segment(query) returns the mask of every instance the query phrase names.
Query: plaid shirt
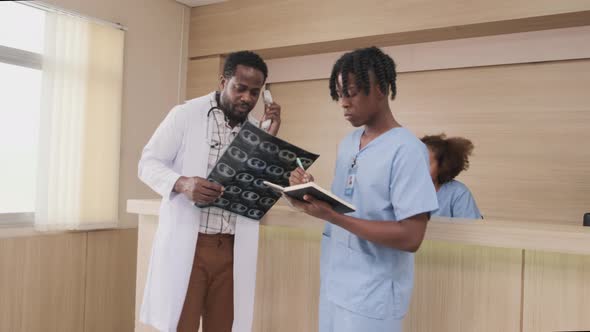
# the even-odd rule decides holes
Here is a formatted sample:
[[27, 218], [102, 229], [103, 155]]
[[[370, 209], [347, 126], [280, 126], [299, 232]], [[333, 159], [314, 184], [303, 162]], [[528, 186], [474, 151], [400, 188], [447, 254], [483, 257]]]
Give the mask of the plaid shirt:
[[[241, 124], [237, 125], [232, 129], [226, 119], [224, 113], [218, 109], [213, 109], [207, 119], [209, 121], [208, 126], [207, 140], [211, 147], [208, 160], [208, 165], [207, 174], [209, 174], [219, 159], [237, 135], [241, 127]], [[234, 234], [237, 215], [228, 211], [215, 207], [203, 208], [201, 212], [200, 232], [207, 234]]]

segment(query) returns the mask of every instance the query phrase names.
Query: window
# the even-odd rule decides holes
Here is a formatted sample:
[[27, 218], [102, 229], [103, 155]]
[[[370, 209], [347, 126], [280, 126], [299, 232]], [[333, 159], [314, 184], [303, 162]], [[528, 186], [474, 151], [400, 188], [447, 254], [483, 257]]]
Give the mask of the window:
[[124, 36], [124, 28], [119, 25], [85, 17], [35, 2], [0, 2], [0, 224], [33, 223], [37, 229], [93, 229], [117, 226], [118, 219], [118, 188]]
[[0, 2], [0, 20], [2, 28], [0, 31], [0, 45], [39, 54], [43, 52], [43, 42], [45, 18], [45, 11], [32, 7], [13, 2]]
[[35, 206], [40, 105], [41, 95], [41, 62], [43, 47], [45, 12], [35, 8], [12, 2], [0, 2], [0, 166], [0, 222], [31, 222]]

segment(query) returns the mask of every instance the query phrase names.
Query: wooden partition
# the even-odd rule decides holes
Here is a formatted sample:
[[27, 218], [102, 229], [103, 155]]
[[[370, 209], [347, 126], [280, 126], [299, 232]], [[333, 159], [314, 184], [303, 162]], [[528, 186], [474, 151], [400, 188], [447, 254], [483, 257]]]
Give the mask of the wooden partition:
[[13, 332], [54, 332], [132, 331], [134, 306], [137, 239], [136, 229], [77, 232], [55, 234], [7, 237], [5, 229], [0, 239], [0, 319], [0, 331]]
[[415, 257], [415, 286], [409, 314], [404, 321], [404, 332], [439, 331], [482, 331], [519, 331], [521, 322], [522, 250], [459, 244], [439, 241], [425, 241]]
[[[282, 105], [282, 125], [279, 136], [321, 155], [311, 171], [322, 186], [330, 187], [338, 142], [353, 129], [343, 118], [341, 108], [330, 99], [326, 77], [339, 52], [376, 44], [395, 57], [399, 54], [398, 98], [390, 104], [398, 120], [418, 136], [444, 132], [450, 136], [465, 136], [476, 144], [470, 170], [458, 177], [470, 187], [486, 219], [485, 224], [430, 223], [426, 241], [416, 256], [416, 286], [409, 313], [404, 322], [404, 332], [441, 331], [535, 331], [590, 330], [590, 320], [586, 309], [590, 295], [587, 231], [580, 226], [583, 213], [590, 209], [590, 151], [585, 146], [590, 140], [590, 93], [590, 51], [588, 45], [590, 9], [587, 2], [524, 1], [494, 2], [477, 1], [467, 4], [461, 1], [412, 3], [375, 0], [364, 2], [330, 0], [320, 4], [306, 0], [287, 1], [251, 0], [202, 7], [192, 11], [190, 53], [194, 66], [205, 64], [208, 58], [241, 49], [255, 49], [268, 60], [273, 98]], [[269, 215], [261, 229], [254, 325], [253, 331], [317, 331], [317, 302], [320, 225], [309, 217], [283, 210]], [[233, 18], [263, 13], [265, 18], [244, 28]], [[188, 74], [196, 86], [207, 77], [200, 75], [214, 72], [215, 62], [206, 69]], [[580, 28], [538, 31], [566, 26], [585, 26]], [[217, 21], [231, 22], [219, 28]], [[529, 33], [504, 35], [520, 31], [534, 31]], [[473, 36], [489, 37], [453, 40]]]
[[[587, 88], [590, 84], [590, 60], [576, 60], [539, 63], [402, 73], [398, 76], [398, 97], [390, 103], [394, 114], [399, 121], [417, 135], [445, 133], [450, 136], [465, 136], [476, 144], [470, 170], [461, 174], [459, 179], [469, 185], [485, 218], [515, 220], [534, 220], [546, 222], [580, 224], [583, 214], [589, 210], [590, 183], [590, 152], [582, 146], [590, 140], [590, 95]], [[340, 107], [330, 99], [327, 80], [270, 84], [274, 98], [283, 106], [283, 119], [280, 136], [322, 155], [311, 171], [322, 185], [330, 185], [337, 144], [352, 127], [343, 119]]]
[[[404, 332], [438, 331], [519, 331], [521, 323], [521, 302], [523, 250], [515, 248], [497, 248], [429, 240], [425, 242], [416, 256], [415, 292], [412, 299], [410, 311], [404, 322]], [[260, 231], [255, 310], [254, 332], [284, 331], [317, 331], [319, 282], [319, 259], [322, 222], [284, 207], [271, 212]]]
[[[469, 245], [454, 242], [426, 240], [416, 255], [415, 286], [409, 313], [404, 320], [404, 332], [438, 331], [442, 332], [503, 331], [587, 331], [590, 327], [590, 318], [587, 314], [588, 300], [590, 296], [589, 262], [590, 256], [547, 252], [543, 251]], [[282, 224], [292, 223], [292, 227], [267, 225], [261, 228], [254, 324], [253, 331], [260, 332], [287, 331], [317, 331], [317, 315], [319, 276], [319, 244], [321, 232], [321, 224], [314, 227], [295, 227], [309, 218], [297, 213], [274, 213], [275, 218], [280, 216]]]
[[318, 230], [319, 224], [315, 227], [296, 229], [287, 226], [261, 227], [259, 241], [259, 253], [257, 274], [255, 312], [253, 327], [253, 331], [317, 331], [319, 282], [319, 258], [321, 234]]
[[459, 0], [425, 0], [418, 2], [410, 0], [325, 0], [321, 1], [305, 0], [242, 0], [224, 2], [192, 9], [190, 27], [189, 54], [191, 58], [223, 54], [242, 49], [256, 50], [268, 57], [280, 57], [340, 51], [373, 45], [381, 46], [422, 42], [545, 29], [588, 24], [590, 17], [590, 3], [583, 0], [557, 1], [551, 0], [475, 0], [467, 2]]
[[[457, 332], [484, 331], [519, 331], [521, 320], [521, 294], [522, 250], [491, 248], [477, 246], [427, 241], [416, 256], [415, 292], [412, 299], [410, 311], [404, 322], [404, 332], [439, 331]], [[317, 227], [301, 229], [283, 226], [263, 226], [261, 230], [255, 310], [254, 332], [288, 331], [317, 331], [319, 282], [319, 247], [321, 234], [319, 222]], [[285, 214], [283, 218], [289, 218], [292, 223], [303, 216]]]
[[[590, 318], [586, 310], [590, 296], [590, 248], [586, 245], [590, 240], [590, 229], [581, 226], [537, 224], [528, 222], [490, 220], [483, 222], [437, 218], [429, 223], [425, 241], [416, 256], [415, 287], [409, 312], [404, 321], [404, 332], [438, 331], [442, 332], [505, 331], [590, 331]], [[286, 207], [273, 207], [261, 223], [259, 242], [253, 332], [317, 332], [319, 284], [319, 266], [320, 244], [323, 222]], [[137, 281], [137, 311], [141, 302], [152, 241], [157, 226], [159, 201], [134, 200], [128, 202], [128, 211], [139, 214], [139, 239]], [[156, 331], [141, 324], [136, 324], [136, 332]]]
[[0, 239], [0, 300], [0, 331], [72, 331], [83, 331], [84, 326], [86, 243], [86, 235], [82, 233], [35, 237]]
[[89, 232], [87, 237], [86, 268], [86, 281], [84, 315], [85, 328], [83, 332], [126, 331], [132, 331], [135, 300], [135, 280], [137, 253], [137, 228], [123, 230], [113, 230]]
[[590, 256], [584, 255], [571, 255], [560, 253], [550, 253], [538, 251], [526, 251], [525, 256], [525, 267], [523, 271], [524, 284], [523, 295], [523, 332], [548, 331], [590, 331], [589, 315], [590, 299]]
[[[590, 94], [585, 92], [590, 80], [590, 49], [585, 41], [590, 37], [590, 26], [575, 28], [409, 45], [385, 48], [396, 60], [399, 51], [398, 97], [390, 104], [396, 117], [418, 136], [444, 132], [450, 136], [465, 136], [476, 144], [470, 170], [460, 175], [459, 179], [466, 182], [474, 193], [485, 218], [513, 220], [534, 220], [538, 222], [580, 224], [583, 213], [588, 212], [588, 198], [590, 194], [590, 168], [584, 166], [590, 162], [589, 150], [581, 147], [590, 137], [586, 124], [590, 122]], [[312, 169], [321, 185], [330, 186], [338, 142], [353, 128], [342, 118], [340, 107], [330, 99], [326, 79], [331, 65], [338, 54], [321, 55], [268, 60], [271, 73], [269, 86], [275, 98], [283, 107], [283, 124], [278, 135], [321, 154], [321, 158]], [[206, 92], [216, 88], [222, 58], [201, 58], [190, 62], [193, 69], [189, 73], [189, 90]], [[259, 104], [254, 114], [261, 114]]]
[[202, 96], [218, 89], [219, 78], [223, 64], [223, 58], [220, 56], [212, 56], [190, 61], [188, 63], [187, 86], [186, 99], [188, 100]]

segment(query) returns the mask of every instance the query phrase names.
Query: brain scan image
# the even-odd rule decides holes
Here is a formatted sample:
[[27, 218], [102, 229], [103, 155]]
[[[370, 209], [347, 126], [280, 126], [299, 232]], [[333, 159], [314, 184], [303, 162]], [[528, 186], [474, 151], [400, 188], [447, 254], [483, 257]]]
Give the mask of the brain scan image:
[[270, 175], [277, 176], [277, 177], [283, 175], [284, 171], [285, 170], [281, 167], [274, 165], [270, 165], [265, 171], [266, 173]]
[[256, 125], [246, 121], [231, 144], [225, 149], [220, 148], [217, 162], [207, 179], [224, 187], [223, 194], [213, 202], [207, 205], [229, 211], [236, 214], [256, 220], [260, 220], [266, 213], [281, 197], [281, 191], [265, 184], [265, 180], [283, 187], [288, 186], [291, 172], [297, 165], [295, 161], [299, 157], [302, 166], [306, 169], [311, 166], [316, 155], [262, 132]]
[[217, 173], [223, 177], [228, 178], [233, 178], [234, 175], [235, 177], [236, 172], [233, 168], [228, 165], [224, 163], [219, 163], [216, 168]]
[[225, 207], [229, 205], [230, 201], [222, 197], [219, 197], [221, 198], [217, 198], [214, 202], [213, 205], [220, 207]]
[[283, 178], [288, 181], [290, 177], [291, 173], [292, 172], [286, 172], [283, 174]]
[[247, 212], [247, 216], [254, 219], [259, 219], [263, 216], [264, 212], [261, 211], [256, 209], [252, 209]]
[[267, 189], [268, 187], [263, 182], [265, 181], [262, 179], [255, 179], [253, 183], [254, 187], [261, 189]]
[[277, 145], [270, 142], [264, 141], [266, 142], [262, 142], [259, 146], [259, 149], [266, 153], [270, 154], [274, 154], [273, 155], [279, 152], [279, 148]]
[[305, 169], [309, 168], [311, 165], [313, 161], [312, 160], [308, 158], [300, 157], [300, 160]]
[[252, 158], [247, 161], [247, 166], [255, 170], [256, 170], [260, 171], [265, 169], [266, 167], [266, 162], [263, 161], [263, 160], [256, 158]]
[[251, 191], [244, 191], [241, 196], [243, 199], [250, 203], [253, 203], [257, 201], [260, 197], [261, 196], [256, 193]]
[[239, 135], [243, 138], [244, 142], [249, 145], [254, 146], [258, 145], [260, 143], [260, 139], [259, 136], [258, 136], [249, 130], [248, 130], [244, 129], [246, 130], [241, 130]]
[[242, 150], [237, 147], [233, 146], [232, 146], [228, 149], [228, 153], [231, 158], [238, 162], [242, 163], [246, 161], [248, 157], [248, 155]]
[[276, 201], [277, 200], [270, 197], [263, 197], [259, 202], [260, 204], [266, 207], [271, 207]]
[[236, 180], [237, 180], [245, 185], [246, 185], [253, 181], [254, 179], [254, 178], [251, 174], [245, 173], [241, 173], [236, 176]]
[[295, 153], [289, 150], [283, 149], [285, 150], [280, 150], [279, 154], [278, 155], [279, 159], [284, 162], [289, 164], [295, 161], [296, 157], [297, 157]]
[[233, 195], [237, 195], [241, 193], [242, 191], [242, 189], [236, 186], [230, 186], [225, 189], [224, 194]]
[[245, 213], [248, 209], [246, 206], [239, 203], [232, 203], [230, 207], [231, 210], [237, 213]]

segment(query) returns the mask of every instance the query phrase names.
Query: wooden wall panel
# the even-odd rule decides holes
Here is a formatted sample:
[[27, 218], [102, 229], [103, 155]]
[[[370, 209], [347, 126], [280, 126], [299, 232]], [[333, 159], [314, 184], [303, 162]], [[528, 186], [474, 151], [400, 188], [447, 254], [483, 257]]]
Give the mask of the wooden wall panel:
[[4, 239], [0, 239], [0, 331], [23, 332], [78, 332], [84, 330], [84, 312], [86, 253], [86, 233], [66, 233], [65, 234]]
[[590, 317], [589, 313], [590, 303], [590, 256], [561, 254], [536, 251], [527, 251], [525, 255], [523, 313], [523, 332], [544, 331], [590, 331]]
[[6, 238], [0, 239], [0, 331], [21, 332], [75, 332], [106, 331], [129, 332], [133, 330], [134, 295], [136, 255], [136, 229], [65, 233]]
[[484, 0], [471, 1], [451, 0], [444, 1], [428, 0], [419, 2], [408, 0], [391, 1], [387, 0], [327, 0], [323, 1], [301, 0], [241, 0], [194, 8], [191, 13], [189, 48], [189, 57], [198, 57], [223, 54], [242, 49], [261, 50], [268, 56], [287, 56], [338, 51], [375, 44], [381, 46], [397, 44], [409, 44], [419, 42], [524, 31], [539, 30], [567, 26], [588, 24], [588, 13], [579, 18], [576, 14], [590, 10], [590, 4], [583, 0], [562, 1], [542, 0], [500, 0], [492, 2]]
[[[474, 244], [460, 244], [462, 232], [469, 238], [475, 234], [463, 222], [451, 222], [453, 236], [444, 236], [445, 240], [426, 240], [415, 257], [415, 286], [409, 314], [404, 319], [404, 332], [438, 331], [442, 332], [481, 331], [532, 331], [589, 330], [587, 311], [589, 292], [590, 256], [571, 254], [553, 254], [531, 250], [523, 252], [522, 248], [503, 248], [500, 240], [494, 243], [480, 240]], [[317, 331], [318, 308], [320, 240], [324, 222], [284, 207], [272, 208], [261, 225], [259, 243], [253, 332], [312, 332]], [[137, 306], [139, 310], [153, 238], [157, 227], [158, 201], [134, 200], [128, 206], [129, 212], [140, 214], [138, 251]], [[555, 228], [558, 240], [565, 241], [569, 236], [562, 231], [567, 230], [573, 231], [573, 226], [555, 225], [542, 225], [545, 231]], [[498, 228], [505, 228], [508, 234], [517, 227], [507, 221], [490, 221]], [[155, 330], [138, 323], [135, 331], [150, 332]], [[435, 232], [451, 221], [437, 220]], [[493, 230], [492, 238], [503, 237], [497, 230]], [[547, 249], [558, 250], [564, 249], [548, 245]], [[526, 236], [526, 229], [522, 229], [522, 236]], [[486, 223], [469, 223], [482, 226]], [[477, 237], [484, 237], [485, 230]], [[586, 230], [579, 226], [581, 234]]]
[[219, 79], [223, 63], [222, 62], [222, 57], [218, 56], [204, 58], [193, 60], [189, 60], [188, 66], [187, 83], [187, 92], [186, 99], [189, 100], [211, 92], [218, 89]]
[[312, 81], [282, 83], [269, 85], [275, 101], [280, 104], [282, 108], [281, 115], [282, 119], [281, 126], [278, 136], [312, 152], [320, 154], [319, 158], [309, 170], [314, 175], [316, 182], [326, 188], [330, 188], [332, 180], [337, 152], [337, 146], [342, 138], [354, 128], [343, 118], [343, 113], [338, 104], [330, 99], [327, 80], [314, 80]]
[[320, 228], [304, 229], [298, 229], [290, 227], [270, 226], [265, 226], [260, 229], [258, 264], [257, 268], [256, 295], [253, 328], [253, 332], [272, 332], [279, 331], [290, 332], [303, 331], [310, 332], [317, 331], [319, 282], [319, 260], [321, 233]]
[[404, 332], [441, 331], [455, 332], [488, 331], [520, 331], [522, 250], [483, 247], [431, 241], [425, 241], [416, 256], [415, 279], [415, 286], [409, 313], [404, 321]]
[[137, 254], [137, 229], [126, 229], [124, 230], [116, 230], [89, 232], [88, 239], [87, 275], [86, 279], [85, 332], [120, 331], [134, 331], [135, 283]]
[[[590, 58], [590, 24], [586, 26], [517, 33], [471, 38], [458, 39], [380, 47], [382, 51], [395, 59], [397, 73], [409, 72], [448, 69], [554, 61], [584, 59]], [[284, 58], [272, 59], [265, 58], [269, 69], [268, 83], [288, 82], [319, 79], [326, 79], [330, 77], [332, 66], [344, 52], [333, 52], [303, 56], [292, 56]]]
[[[492, 219], [523, 220], [579, 224], [588, 207], [587, 203], [590, 196], [590, 168], [584, 166], [590, 163], [590, 151], [579, 145], [590, 141], [590, 132], [586, 129], [590, 120], [590, 95], [586, 92], [590, 83], [590, 60], [567, 61], [406, 73], [401, 73], [398, 78], [398, 97], [391, 104], [393, 113], [402, 124], [418, 135], [444, 133], [450, 136], [463, 136], [473, 140], [475, 147], [470, 169], [458, 177], [470, 187], [484, 216]], [[330, 100], [327, 80], [308, 81], [270, 84], [274, 99], [283, 106], [283, 121], [279, 136], [320, 154], [320, 158], [311, 170], [320, 184], [329, 186], [332, 179], [337, 143], [352, 129], [344, 119], [339, 106]]]
[[581, 148], [580, 143], [590, 141], [590, 132], [586, 129], [590, 120], [590, 96], [585, 89], [590, 83], [590, 60], [568, 61], [402, 74], [398, 100], [392, 103], [392, 109], [402, 123], [419, 135], [445, 132], [450, 136], [463, 136], [472, 140], [475, 146], [470, 170], [460, 176], [472, 189], [484, 216], [496, 219], [541, 221], [580, 224], [590, 196], [590, 168], [584, 166], [590, 162], [590, 150]]
[[[484, 247], [429, 241], [425, 241], [416, 256], [415, 288], [409, 313], [404, 322], [404, 332], [436, 331], [447, 332], [466, 331], [519, 331], [521, 322], [522, 250]], [[321, 224], [299, 228], [276, 226], [261, 226], [254, 323], [252, 331], [259, 332], [282, 331], [286, 332], [317, 331], [319, 282], [319, 265]], [[309, 218], [294, 213], [280, 215], [287, 221], [301, 221], [308, 225]]]

